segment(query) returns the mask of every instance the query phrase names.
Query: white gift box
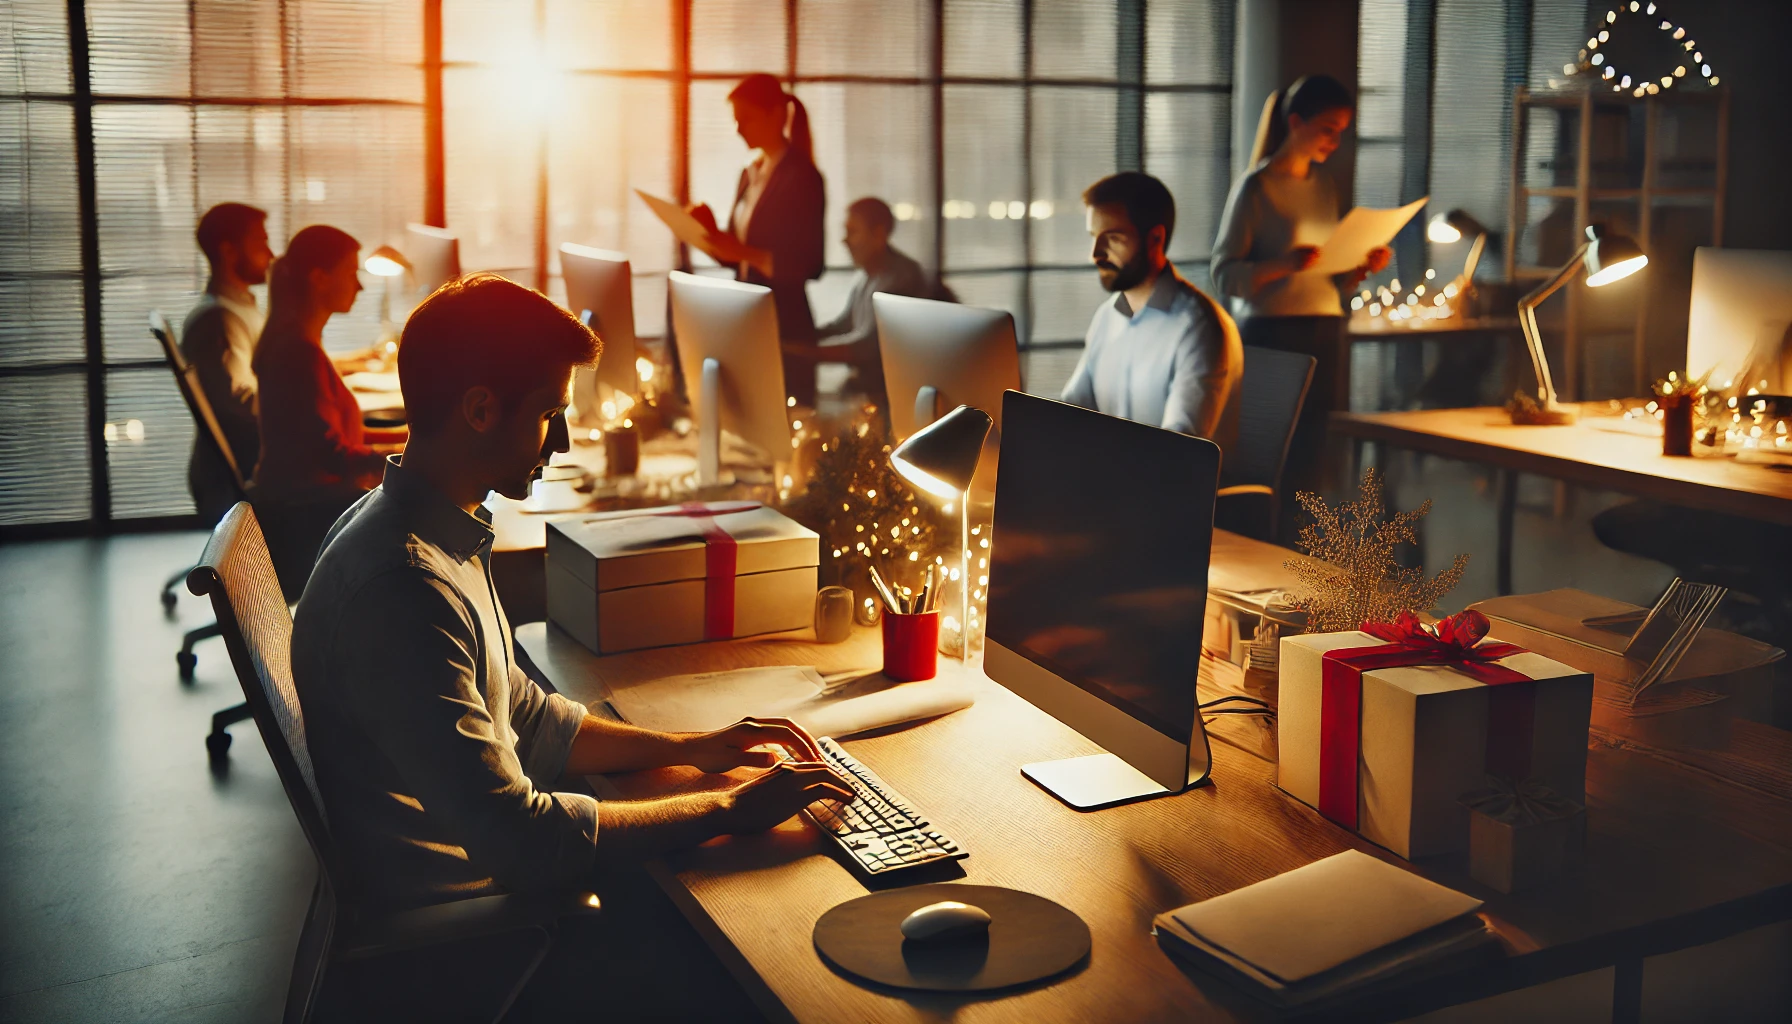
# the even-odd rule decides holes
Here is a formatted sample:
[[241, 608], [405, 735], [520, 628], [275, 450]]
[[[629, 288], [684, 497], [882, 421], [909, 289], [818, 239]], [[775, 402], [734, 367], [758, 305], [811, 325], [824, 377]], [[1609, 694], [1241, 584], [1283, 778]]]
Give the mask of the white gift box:
[[[1592, 675], [1533, 653], [1524, 651], [1490, 662], [1533, 680], [1493, 687], [1446, 663], [1363, 670], [1357, 731], [1355, 831], [1407, 859], [1463, 851], [1469, 846], [1468, 811], [1458, 800], [1466, 793], [1482, 787], [1489, 772], [1490, 731], [1493, 736], [1494, 766], [1504, 768], [1518, 758], [1524, 777], [1534, 778], [1570, 800], [1584, 802], [1586, 752], [1592, 693]], [[1285, 792], [1323, 811], [1324, 654], [1336, 650], [1387, 646], [1386, 642], [1361, 631], [1285, 636], [1281, 642], [1278, 720], [1278, 783]], [[1490, 692], [1510, 687], [1499, 705], [1490, 718]], [[1349, 827], [1347, 813], [1326, 815]], [[1347, 771], [1347, 762], [1334, 758], [1334, 769]]]
[[548, 524], [545, 560], [548, 618], [584, 645], [601, 655], [651, 647], [728, 639], [811, 626], [819, 560], [819, 535], [772, 509], [744, 502], [714, 502], [597, 514]]

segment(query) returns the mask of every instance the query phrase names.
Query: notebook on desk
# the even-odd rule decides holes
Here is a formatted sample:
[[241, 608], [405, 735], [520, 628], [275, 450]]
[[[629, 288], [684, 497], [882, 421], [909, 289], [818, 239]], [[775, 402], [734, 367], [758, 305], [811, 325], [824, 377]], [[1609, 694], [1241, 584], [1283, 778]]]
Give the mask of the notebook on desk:
[[1482, 902], [1358, 851], [1347, 851], [1238, 890], [1159, 915], [1153, 922], [1157, 938], [1166, 951], [1197, 969], [1219, 977], [1277, 1007], [1290, 1008], [1335, 999], [1489, 943], [1493, 936], [1476, 913]]

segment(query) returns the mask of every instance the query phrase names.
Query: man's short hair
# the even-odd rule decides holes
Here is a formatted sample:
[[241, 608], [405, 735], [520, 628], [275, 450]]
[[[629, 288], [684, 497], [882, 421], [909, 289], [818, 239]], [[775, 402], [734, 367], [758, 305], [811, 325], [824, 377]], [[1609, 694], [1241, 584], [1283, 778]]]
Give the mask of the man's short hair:
[[219, 258], [221, 242], [241, 244], [253, 228], [264, 224], [267, 217], [266, 211], [242, 203], [226, 202], [212, 206], [199, 219], [195, 234], [198, 246], [210, 262], [216, 262]]
[[1164, 227], [1164, 244], [1167, 251], [1174, 230], [1176, 215], [1174, 199], [1165, 185], [1157, 178], [1141, 172], [1125, 171], [1103, 178], [1084, 191], [1082, 199], [1087, 207], [1120, 203], [1143, 240], [1153, 227]]
[[890, 207], [881, 199], [874, 197], [863, 197], [851, 203], [847, 209], [848, 215], [857, 215], [868, 227], [880, 228], [887, 233], [894, 231], [896, 220]]
[[552, 375], [573, 366], [595, 363], [603, 348], [597, 336], [570, 313], [541, 294], [494, 273], [477, 273], [443, 284], [412, 312], [401, 333], [398, 366], [407, 419], [413, 431], [428, 434], [444, 425], [469, 389], [482, 385], [493, 390], [507, 416], [526, 394], [551, 382]]

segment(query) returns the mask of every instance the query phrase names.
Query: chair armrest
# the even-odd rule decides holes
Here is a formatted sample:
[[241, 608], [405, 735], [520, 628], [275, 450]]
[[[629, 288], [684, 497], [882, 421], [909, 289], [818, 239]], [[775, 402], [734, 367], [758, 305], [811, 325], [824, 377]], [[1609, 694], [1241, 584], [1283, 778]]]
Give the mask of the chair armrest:
[[1216, 493], [1216, 497], [1226, 497], [1249, 494], [1274, 495], [1273, 489], [1265, 485], [1255, 484], [1240, 484], [1220, 488]]
[[345, 926], [337, 954], [345, 959], [358, 959], [478, 937], [532, 929], [550, 930], [561, 917], [599, 914], [599, 899], [593, 892], [560, 893], [503, 894], [460, 900], [366, 918]]

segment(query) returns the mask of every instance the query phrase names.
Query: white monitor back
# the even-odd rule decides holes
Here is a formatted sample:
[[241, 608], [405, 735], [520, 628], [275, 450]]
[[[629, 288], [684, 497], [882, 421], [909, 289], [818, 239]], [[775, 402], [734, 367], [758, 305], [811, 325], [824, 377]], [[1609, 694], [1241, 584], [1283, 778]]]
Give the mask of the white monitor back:
[[461, 274], [457, 235], [443, 228], [411, 223], [406, 226], [405, 254], [410, 262], [418, 296], [425, 296]]
[[[1018, 353], [1013, 317], [1008, 312], [928, 299], [877, 293], [872, 296], [895, 439], [901, 440], [961, 403], [988, 413], [1000, 430], [1003, 392], [1021, 388]], [[931, 417], [917, 410], [917, 397], [925, 386], [936, 391]]]
[[[769, 287], [673, 271], [669, 276], [671, 315], [680, 365], [692, 403], [692, 410], [699, 423], [719, 414], [719, 426], [764, 451], [770, 462], [788, 461], [791, 440], [776, 311]], [[718, 409], [706, 408], [701, 383], [705, 359], [715, 359], [721, 367]]]
[[1710, 370], [1710, 384], [1715, 391], [1731, 380], [1742, 393], [1752, 386], [1767, 394], [1792, 394], [1792, 252], [1701, 247], [1695, 250], [1685, 371], [1695, 379]]
[[581, 371], [575, 383], [574, 402], [579, 408], [592, 408], [587, 399], [601, 400], [596, 393], [600, 384], [632, 396], [638, 392], [635, 323], [632, 302], [632, 270], [627, 256], [622, 253], [569, 243], [560, 246], [560, 257], [568, 309], [579, 317], [588, 309], [592, 314], [588, 325], [600, 336], [604, 347], [595, 371]]

